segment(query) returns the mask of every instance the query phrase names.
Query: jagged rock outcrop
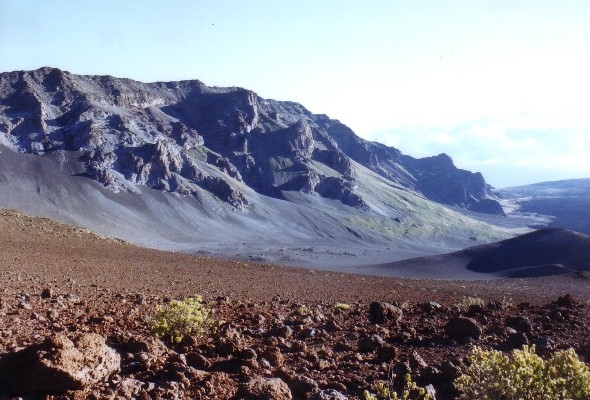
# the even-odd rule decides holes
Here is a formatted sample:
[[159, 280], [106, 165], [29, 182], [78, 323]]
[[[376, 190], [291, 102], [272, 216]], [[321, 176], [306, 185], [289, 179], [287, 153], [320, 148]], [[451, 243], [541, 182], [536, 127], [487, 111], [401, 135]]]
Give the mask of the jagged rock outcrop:
[[370, 208], [357, 190], [355, 162], [404, 187], [437, 202], [498, 214], [502, 212], [481, 175], [457, 169], [447, 155], [417, 159], [402, 154], [399, 150], [359, 138], [346, 126], [323, 115], [312, 114], [300, 104], [263, 99], [247, 89], [209, 87], [198, 81], [144, 83], [107, 76], [81, 76], [51, 68], [43, 68], [35, 71], [21, 71], [0, 74], [0, 143], [22, 152], [40, 155], [76, 152], [84, 165], [84, 175], [115, 191], [125, 190], [136, 191], [142, 186], [164, 191], [199, 197], [208, 194], [222, 202], [241, 209], [250, 206], [246, 186], [263, 195], [281, 198], [289, 191], [312, 193], [361, 209]]
[[503, 210], [491, 188], [485, 181], [481, 173], [475, 173], [457, 168], [450, 157], [445, 154], [418, 159], [402, 154], [399, 150], [376, 142], [370, 142], [359, 137], [350, 129], [344, 125], [331, 122], [327, 131], [346, 155], [356, 161], [382, 176], [404, 186], [409, 187], [422, 194], [427, 198], [443, 204], [452, 205], [467, 208], [477, 212], [504, 215]]

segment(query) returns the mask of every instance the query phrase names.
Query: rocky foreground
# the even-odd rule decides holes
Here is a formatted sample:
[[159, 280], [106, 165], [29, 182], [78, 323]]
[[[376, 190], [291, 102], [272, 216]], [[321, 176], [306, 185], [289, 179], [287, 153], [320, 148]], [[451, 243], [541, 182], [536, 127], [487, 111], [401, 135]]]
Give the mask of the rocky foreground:
[[590, 363], [590, 307], [566, 296], [546, 305], [491, 303], [484, 305], [444, 305], [434, 302], [392, 304], [384, 302], [358, 303], [347, 306], [327, 303], [311, 304], [281, 300], [244, 303], [239, 300], [223, 297], [207, 302], [215, 320], [223, 321], [217, 332], [200, 338], [186, 337], [181, 343], [173, 345], [157, 339], [150, 334], [149, 318], [155, 306], [169, 301], [157, 296], [145, 296], [139, 293], [126, 295], [101, 291], [81, 297], [48, 289], [39, 293], [20, 293], [2, 302], [0, 342], [4, 352], [0, 362], [2, 370], [1, 387], [6, 395], [33, 395], [49, 398], [234, 399], [332, 399], [359, 398], [364, 389], [374, 390], [380, 381], [389, 381], [392, 373], [402, 376], [409, 373], [439, 399], [452, 399], [457, 395], [452, 384], [465, 368], [465, 356], [474, 345], [510, 351], [525, 344], [535, 344], [538, 352], [547, 356], [556, 350], [572, 347]]
[[[590, 278], [586, 273], [544, 279], [520, 279], [480, 282], [420, 281], [338, 274], [206, 258], [141, 249], [73, 227], [4, 210], [0, 214], [0, 372], [0, 392], [4, 398], [73, 398], [332, 399], [359, 398], [365, 389], [374, 391], [379, 382], [409, 373], [440, 400], [456, 398], [452, 381], [466, 368], [465, 357], [475, 345], [507, 351], [534, 343], [539, 354], [550, 355], [553, 351], [573, 347], [586, 363], [590, 363]], [[200, 293], [218, 326], [216, 333], [186, 338], [177, 345], [158, 339], [150, 333], [152, 317], [157, 306]]]

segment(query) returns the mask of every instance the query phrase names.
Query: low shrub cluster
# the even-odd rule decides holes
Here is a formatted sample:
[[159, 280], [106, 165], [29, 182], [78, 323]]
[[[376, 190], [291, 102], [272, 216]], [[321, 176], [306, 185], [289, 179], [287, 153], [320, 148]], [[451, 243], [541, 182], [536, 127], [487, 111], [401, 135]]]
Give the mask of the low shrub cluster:
[[498, 351], [486, 351], [476, 347], [469, 356], [470, 365], [466, 374], [456, 379], [455, 385], [461, 394], [460, 399], [468, 399], [537, 400], [541, 399], [564, 400], [590, 400], [590, 368], [578, 358], [573, 349], [558, 351], [548, 360], [544, 360], [535, 354], [535, 347], [524, 346], [522, 350], [516, 350], [507, 355]]
[[426, 389], [418, 386], [412, 379], [410, 375], [406, 374], [401, 382], [396, 383], [396, 377], [394, 374], [388, 383], [381, 383], [376, 386], [376, 395], [366, 390], [363, 393], [363, 400], [429, 400], [430, 396], [426, 393]]
[[154, 336], [173, 343], [180, 343], [185, 336], [191, 336], [198, 337], [211, 331], [214, 327], [214, 322], [209, 316], [210, 310], [203, 306], [203, 300], [201, 296], [197, 296], [179, 300], [173, 300], [165, 306], [160, 306], [156, 308], [154, 315], [151, 319], [151, 331]]
[[484, 300], [478, 297], [464, 296], [462, 300], [456, 304], [456, 306], [459, 310], [464, 311], [468, 310], [472, 305], [484, 306], [485, 304]]

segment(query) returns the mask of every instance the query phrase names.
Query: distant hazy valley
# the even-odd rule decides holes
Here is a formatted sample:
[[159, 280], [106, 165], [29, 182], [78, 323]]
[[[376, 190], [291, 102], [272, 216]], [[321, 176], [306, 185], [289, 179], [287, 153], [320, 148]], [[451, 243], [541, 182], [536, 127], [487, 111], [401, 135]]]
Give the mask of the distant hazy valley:
[[559, 181], [538, 183], [524, 186], [500, 189], [494, 192], [509, 203], [507, 208], [528, 216], [534, 220], [538, 221], [537, 226], [564, 227], [590, 236], [590, 179], [576, 179]]

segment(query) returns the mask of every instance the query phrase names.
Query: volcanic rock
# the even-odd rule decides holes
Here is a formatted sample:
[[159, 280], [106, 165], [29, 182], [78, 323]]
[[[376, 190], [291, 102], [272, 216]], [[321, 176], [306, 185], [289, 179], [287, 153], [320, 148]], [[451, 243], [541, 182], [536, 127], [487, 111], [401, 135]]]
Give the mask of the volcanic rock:
[[315, 393], [311, 396], [311, 400], [348, 400], [348, 398], [338, 391], [333, 389], [327, 389], [325, 390], [320, 390]]
[[448, 322], [445, 326], [445, 331], [451, 338], [456, 339], [460, 339], [472, 338], [477, 339], [481, 336], [482, 332], [481, 328], [478, 323], [474, 320], [470, 318], [462, 317], [455, 317]]
[[508, 326], [513, 328], [518, 331], [523, 332], [530, 332], [532, 329], [532, 325], [529, 319], [525, 316], [510, 316], [506, 318], [505, 323]]
[[241, 386], [236, 396], [236, 399], [251, 400], [292, 400], [292, 395], [290, 389], [284, 381], [279, 378], [269, 378], [258, 377], [250, 379], [246, 384]]
[[359, 351], [362, 352], [373, 352], [383, 346], [385, 343], [382, 337], [375, 334], [370, 336], [360, 339], [358, 343]]
[[372, 302], [370, 305], [369, 314], [369, 318], [372, 323], [377, 324], [382, 324], [387, 321], [391, 321], [397, 324], [401, 319], [403, 315], [402, 310], [395, 306], [391, 304], [383, 302]]
[[23, 394], [30, 393], [59, 393], [71, 390], [78, 390], [104, 380], [119, 369], [121, 360], [119, 354], [105, 344], [105, 339], [97, 334], [83, 334], [73, 339], [62, 335], [47, 339], [42, 343], [30, 346], [22, 350], [5, 355], [0, 361], [2, 385], [15, 393]]

